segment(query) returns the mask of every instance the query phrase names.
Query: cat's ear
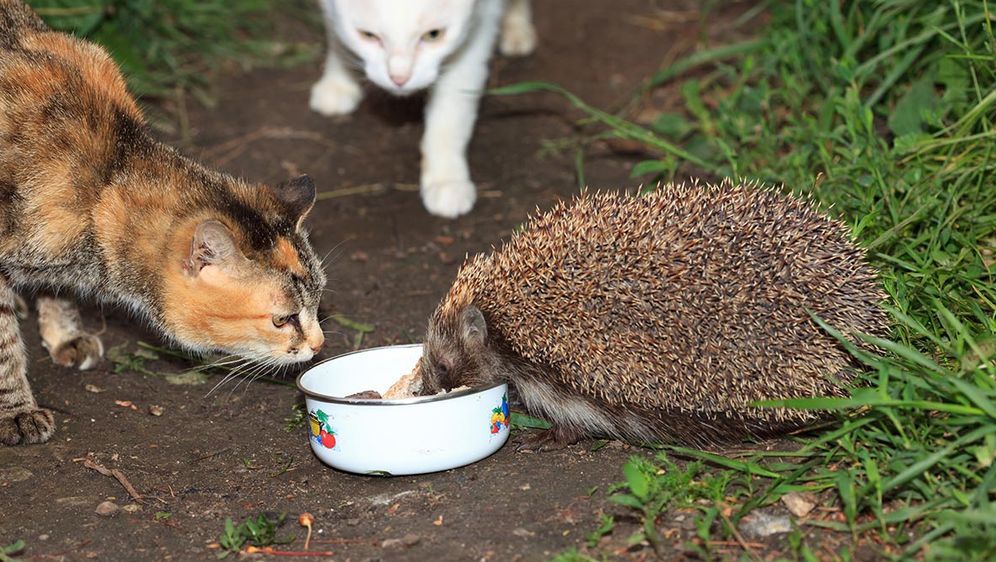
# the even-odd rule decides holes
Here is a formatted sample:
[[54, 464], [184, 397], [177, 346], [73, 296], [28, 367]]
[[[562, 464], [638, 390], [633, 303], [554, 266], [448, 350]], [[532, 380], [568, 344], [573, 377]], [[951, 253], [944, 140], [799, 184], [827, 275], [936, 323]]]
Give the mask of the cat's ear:
[[244, 257], [238, 247], [230, 230], [220, 221], [212, 219], [202, 222], [196, 227], [191, 242], [189, 255], [184, 263], [184, 269], [189, 275], [196, 276], [207, 265], [223, 265]]
[[300, 227], [301, 223], [316, 201], [316, 190], [313, 180], [307, 175], [302, 175], [273, 186], [271, 190], [277, 199], [284, 205], [292, 220]]
[[487, 328], [485, 319], [481, 311], [475, 305], [470, 305], [461, 312], [460, 321], [460, 337], [463, 344], [469, 347], [476, 347], [485, 345], [487, 337]]

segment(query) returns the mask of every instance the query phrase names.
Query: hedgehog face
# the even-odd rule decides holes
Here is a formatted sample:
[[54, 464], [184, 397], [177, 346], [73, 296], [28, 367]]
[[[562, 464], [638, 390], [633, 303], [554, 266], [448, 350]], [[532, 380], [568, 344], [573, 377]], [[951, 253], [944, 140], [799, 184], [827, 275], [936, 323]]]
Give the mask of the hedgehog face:
[[429, 395], [462, 386], [478, 387], [498, 383], [498, 371], [494, 368], [498, 363], [498, 355], [488, 347], [488, 332], [484, 316], [476, 306], [470, 305], [449, 319], [434, 318], [427, 335], [421, 365], [423, 380], [423, 386], [420, 395]]

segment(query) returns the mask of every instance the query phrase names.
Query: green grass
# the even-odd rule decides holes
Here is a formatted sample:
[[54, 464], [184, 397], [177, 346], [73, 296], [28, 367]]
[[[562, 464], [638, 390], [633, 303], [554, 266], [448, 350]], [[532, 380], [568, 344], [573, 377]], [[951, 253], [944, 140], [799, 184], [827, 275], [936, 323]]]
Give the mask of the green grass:
[[278, 536], [278, 529], [283, 524], [285, 517], [284, 513], [276, 517], [261, 513], [256, 516], [248, 518], [237, 526], [231, 518], [226, 518], [223, 532], [218, 536], [219, 551], [216, 558], [222, 559], [231, 554], [237, 554], [246, 546], [264, 547], [274, 545], [289, 544], [295, 539], [289, 536], [282, 538]]
[[[928, 1], [824, 2], [769, 2], [770, 23], [751, 41], [702, 51], [650, 77], [647, 89], [678, 83], [685, 111], [661, 114], [648, 126], [638, 126], [620, 115], [593, 108], [553, 83], [520, 84], [500, 89], [497, 93], [556, 91], [586, 114], [585, 140], [618, 137], [638, 140], [658, 156], [635, 165], [633, 175], [645, 181], [698, 175], [710, 178], [744, 176], [786, 186], [787, 191], [812, 194], [827, 210], [845, 220], [881, 275], [895, 328], [889, 340], [868, 339], [881, 351], [877, 355], [852, 350], [867, 368], [867, 387], [842, 400], [821, 399], [786, 401], [783, 406], [837, 410], [837, 424], [801, 438], [797, 452], [772, 454], [751, 453], [734, 460], [683, 448], [670, 448], [671, 454], [709, 463], [727, 488], [721, 497], [735, 498], [731, 524], [755, 508], [773, 504], [788, 491], [807, 490], [829, 493], [844, 520], [814, 517], [802, 524], [838, 532], [889, 555], [982, 561], [996, 557], [996, 336], [996, 282], [993, 262], [996, 249], [996, 48], [991, 5], [980, 1]], [[627, 501], [653, 531], [657, 513], [680, 505], [677, 496], [652, 492], [675, 468], [663, 456], [640, 472], [627, 465]], [[715, 504], [697, 506], [701, 528], [731, 537], [730, 525], [716, 519]], [[813, 555], [803, 533], [793, 533], [786, 542], [797, 559]], [[708, 541], [699, 541], [700, 554], [708, 556]], [[633, 474], [648, 474], [649, 485]]]
[[210, 105], [210, 77], [224, 62], [245, 65], [310, 60], [317, 55], [316, 45], [286, 44], [274, 36], [274, 19], [290, 16], [306, 22], [315, 22], [317, 7], [302, 0], [242, 0], [235, 2], [220, 0], [28, 0], [28, 4], [54, 29], [85, 37], [103, 45], [120, 65], [132, 92], [139, 97], [165, 98], [188, 92]]

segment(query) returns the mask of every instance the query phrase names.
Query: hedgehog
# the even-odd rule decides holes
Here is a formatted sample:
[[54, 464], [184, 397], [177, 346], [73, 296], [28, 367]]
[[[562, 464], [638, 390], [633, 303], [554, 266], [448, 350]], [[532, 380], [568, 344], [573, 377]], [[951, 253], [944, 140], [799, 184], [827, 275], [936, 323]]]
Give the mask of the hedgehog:
[[553, 426], [528, 446], [535, 449], [557, 448], [588, 437], [610, 437], [635, 442], [667, 442], [705, 446], [749, 438], [764, 438], [807, 427], [827, 412], [756, 406], [758, 400], [847, 395], [860, 370], [844, 345], [814, 321], [817, 316], [860, 347], [856, 334], [884, 335], [887, 329], [882, 286], [844, 224], [820, 212], [813, 200], [790, 196], [765, 185], [725, 180], [718, 185], [668, 183], [645, 195], [589, 191], [527, 220], [525, 226], [498, 249], [466, 259], [450, 289], [430, 318], [422, 355], [415, 369], [421, 379], [421, 396], [463, 386], [479, 387], [508, 382], [529, 414], [547, 419]]

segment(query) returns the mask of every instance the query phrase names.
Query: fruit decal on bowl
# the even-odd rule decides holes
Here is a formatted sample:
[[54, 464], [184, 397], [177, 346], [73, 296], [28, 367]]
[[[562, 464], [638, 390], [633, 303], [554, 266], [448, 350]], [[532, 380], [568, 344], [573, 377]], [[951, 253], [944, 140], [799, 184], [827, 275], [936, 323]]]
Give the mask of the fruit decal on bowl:
[[309, 418], [311, 438], [326, 448], [331, 449], [335, 447], [336, 442], [335, 433], [332, 429], [329, 416], [321, 410], [316, 410], [309, 413]]
[[510, 413], [507, 399], [507, 395], [503, 395], [501, 405], [492, 409], [491, 422], [491, 434], [498, 434], [503, 425], [507, 428], [509, 427], [510, 419]]

